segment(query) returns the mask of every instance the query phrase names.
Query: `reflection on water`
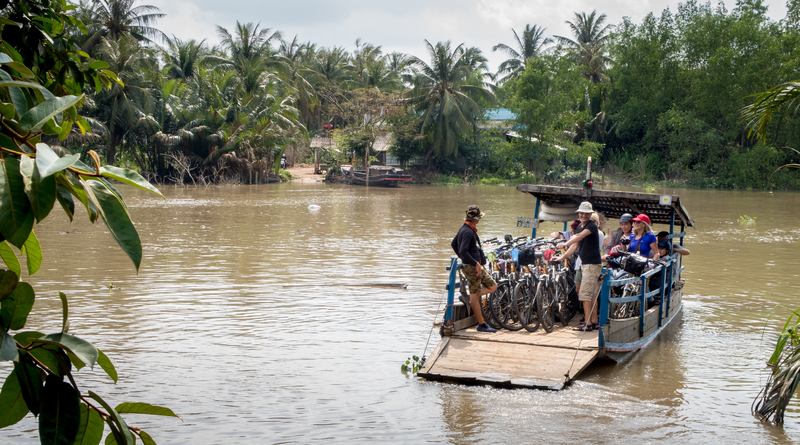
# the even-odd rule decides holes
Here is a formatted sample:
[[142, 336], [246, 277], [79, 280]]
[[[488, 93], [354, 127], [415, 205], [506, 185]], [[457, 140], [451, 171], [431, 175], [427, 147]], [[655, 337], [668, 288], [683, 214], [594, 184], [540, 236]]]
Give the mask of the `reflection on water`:
[[[164, 188], [167, 201], [126, 188], [129, 208], [144, 243], [144, 259], [138, 275], [104, 229], [79, 219], [73, 224], [57, 212], [36, 232], [46, 250], [42, 270], [30, 280], [37, 291], [37, 318], [29, 320], [28, 328], [52, 333], [60, 328], [59, 290], [69, 295], [73, 333], [94, 342], [115, 361], [121, 382], [113, 386], [99, 369], [77, 372], [83, 391], [94, 389], [114, 401], [144, 401], [169, 406], [184, 417], [184, 421], [130, 415], [131, 423], [147, 430], [161, 443], [388, 443], [562, 443], [568, 441], [611, 443], [629, 440], [640, 442], [735, 442], [788, 443], [800, 441], [798, 403], [792, 404], [784, 430], [762, 426], [749, 415], [750, 404], [764, 380], [761, 333], [775, 304], [796, 307], [800, 281], [795, 263], [800, 253], [800, 228], [792, 214], [800, 202], [799, 194], [678, 190], [699, 230], [688, 229], [685, 311], [663, 336], [621, 364], [596, 364], [565, 391], [506, 390], [435, 383], [405, 377], [398, 371], [405, 358], [422, 352], [442, 297], [451, 240], [468, 205], [478, 203], [487, 214], [480, 227], [482, 236], [526, 233], [515, 226], [517, 216], [532, 216], [534, 200], [510, 187], [408, 187], [397, 190], [295, 183], [246, 187]], [[36, 423], [32, 417], [0, 433], [0, 443], [36, 443]], [[408, 290], [338, 286], [336, 284], [409, 283]], [[782, 311], [768, 323], [771, 333], [788, 314]], [[754, 225], [739, 225], [740, 214], [758, 217]], [[8, 362], [0, 364], [0, 375], [8, 374]], [[427, 352], [439, 341], [434, 332]]]

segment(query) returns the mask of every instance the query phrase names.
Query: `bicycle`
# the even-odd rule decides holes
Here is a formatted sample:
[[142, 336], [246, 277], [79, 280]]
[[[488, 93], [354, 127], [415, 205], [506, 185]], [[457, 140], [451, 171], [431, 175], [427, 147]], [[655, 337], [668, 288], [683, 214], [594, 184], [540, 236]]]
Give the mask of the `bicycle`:
[[492, 295], [489, 306], [497, 322], [504, 328], [508, 330], [515, 331], [521, 330], [523, 327], [514, 308], [513, 294], [517, 278], [517, 273], [518, 251], [516, 251], [517, 243], [527, 238], [521, 237], [512, 240], [510, 235], [506, 235], [505, 239], [506, 243], [495, 251], [496, 260], [493, 266], [497, 273], [499, 280], [497, 289]]

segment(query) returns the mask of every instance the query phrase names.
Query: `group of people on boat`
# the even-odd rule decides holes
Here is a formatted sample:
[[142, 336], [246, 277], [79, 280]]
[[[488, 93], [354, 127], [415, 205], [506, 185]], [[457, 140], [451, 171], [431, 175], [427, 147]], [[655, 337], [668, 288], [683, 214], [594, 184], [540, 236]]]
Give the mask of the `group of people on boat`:
[[[689, 255], [689, 250], [668, 240], [669, 232], [663, 231], [654, 235], [649, 217], [645, 214], [622, 214], [619, 221], [620, 226], [607, 237], [603, 231], [605, 217], [594, 210], [590, 202], [582, 202], [577, 211], [578, 219], [571, 223], [571, 231], [553, 232], [550, 237], [564, 240], [555, 247], [566, 250], [564, 254], [552, 257], [552, 261], [559, 261], [577, 254], [575, 262], [575, 287], [584, 310], [584, 320], [574, 329], [581, 331], [591, 331], [599, 327], [598, 307], [597, 300], [601, 283], [602, 263], [609, 257], [624, 251], [635, 253], [644, 257], [663, 261], [669, 259], [673, 252]], [[477, 232], [477, 224], [485, 214], [474, 204], [467, 209], [463, 224], [451, 243], [453, 249], [461, 260], [463, 271], [468, 283], [470, 306], [478, 321], [477, 330], [483, 332], [496, 332], [486, 324], [480, 308], [480, 296], [495, 292], [498, 284], [482, 266], [487, 263]], [[661, 281], [660, 271], [650, 278], [650, 290], [659, 288]]]

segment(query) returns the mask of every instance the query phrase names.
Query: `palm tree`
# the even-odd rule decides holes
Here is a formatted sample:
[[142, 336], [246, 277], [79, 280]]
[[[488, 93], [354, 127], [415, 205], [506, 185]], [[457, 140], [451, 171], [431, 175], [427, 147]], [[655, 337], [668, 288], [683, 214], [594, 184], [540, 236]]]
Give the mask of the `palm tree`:
[[231, 67], [239, 73], [242, 73], [250, 62], [256, 60], [266, 63], [268, 58], [273, 55], [272, 43], [280, 41], [281, 37], [280, 31], [273, 32], [268, 28], [259, 30], [260, 24], [247, 23], [242, 25], [238, 20], [236, 24], [235, 35], [231, 34], [226, 28], [217, 25], [217, 32], [220, 37], [222, 48], [228, 52], [229, 57], [209, 56], [209, 61], [222, 65]]
[[794, 104], [800, 96], [800, 80], [795, 80], [780, 84], [755, 96], [755, 100], [753, 104], [743, 107], [741, 111], [743, 118], [749, 131], [748, 136], [754, 137], [756, 140], [763, 139], [766, 135], [767, 126], [771, 119], [774, 112], [784, 106], [790, 106]]
[[575, 22], [566, 21], [574, 35], [574, 40], [561, 36], [555, 36], [561, 43], [570, 47], [575, 55], [577, 63], [585, 66], [584, 77], [596, 84], [609, 80], [605, 73], [606, 64], [611, 60], [606, 57], [606, 43], [613, 25], [603, 25], [607, 18], [605, 14], [596, 15], [598, 11], [594, 10], [588, 16], [584, 13], [575, 13]]
[[124, 36], [118, 40], [103, 38], [98, 46], [99, 59], [108, 63], [111, 70], [115, 72], [125, 86], [113, 83], [111, 90], [104, 90], [97, 99], [99, 109], [103, 110], [102, 120], [109, 132], [109, 145], [106, 153], [107, 163], [113, 165], [115, 159], [117, 148], [123, 141], [126, 134], [131, 130], [139, 126], [149, 126], [153, 123], [151, 117], [144, 111], [152, 104], [152, 91], [146, 87], [145, 72], [149, 69], [153, 69], [151, 57], [146, 48], [141, 47], [136, 39], [131, 36]]
[[414, 87], [409, 96], [411, 103], [423, 117], [422, 132], [432, 132], [433, 139], [424, 160], [425, 165], [433, 153], [442, 156], [456, 156], [459, 138], [467, 136], [472, 133], [476, 121], [481, 115], [482, 110], [474, 99], [479, 99], [490, 103], [494, 101], [494, 95], [483, 85], [474, 85], [469, 83], [475, 78], [475, 69], [485, 65], [485, 60], [480, 63], [480, 51], [474, 48], [465, 48], [463, 43], [452, 49], [450, 42], [439, 42], [435, 46], [425, 40], [431, 61], [430, 65], [415, 57], [411, 59], [414, 71]]
[[495, 45], [491, 50], [496, 51], [501, 50], [511, 57], [500, 64], [497, 72], [498, 82], [501, 85], [511, 79], [516, 78], [526, 69], [528, 59], [540, 57], [544, 52], [544, 47], [552, 43], [553, 39], [542, 37], [546, 28], [528, 24], [525, 28], [520, 39], [516, 31], [512, 28], [516, 42], [516, 49], [502, 43]]
[[167, 48], [163, 50], [163, 56], [165, 67], [170, 78], [179, 79], [186, 81], [194, 77], [198, 66], [204, 59], [207, 49], [204, 44], [205, 40], [198, 42], [194, 39], [187, 41], [183, 41], [174, 36], [172, 39], [167, 38]]
[[303, 59], [311, 55], [308, 48], [313, 45], [310, 43], [300, 44], [296, 35], [292, 41], [282, 41], [280, 46], [279, 55], [276, 59], [280, 64], [281, 77], [285, 84], [297, 97], [299, 101], [298, 107], [305, 123], [306, 127], [310, 126], [312, 118], [312, 113], [318, 101], [312, 85], [307, 79], [307, 77], [315, 74], [312, 70], [306, 67]]
[[82, 1], [77, 14], [85, 20], [89, 33], [81, 45], [82, 49], [89, 52], [98, 44], [103, 37], [109, 37], [115, 41], [125, 36], [131, 36], [140, 41], [151, 43], [155, 40], [167, 40], [166, 36], [163, 32], [152, 26], [159, 19], [166, 15], [160, 12], [159, 8], [153, 5], [144, 5], [134, 6], [135, 0], [93, 0], [91, 4]]

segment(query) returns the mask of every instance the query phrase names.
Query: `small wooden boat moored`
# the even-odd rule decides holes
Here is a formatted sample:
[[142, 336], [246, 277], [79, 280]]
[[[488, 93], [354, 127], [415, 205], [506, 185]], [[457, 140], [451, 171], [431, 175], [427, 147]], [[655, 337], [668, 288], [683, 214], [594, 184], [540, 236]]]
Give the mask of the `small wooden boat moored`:
[[[578, 320], [573, 320], [569, 326], [557, 327], [551, 333], [501, 330], [495, 333], [476, 332], [473, 326], [477, 323], [474, 315], [468, 317], [466, 308], [454, 300], [457, 269], [461, 267], [456, 256], [451, 259], [447, 309], [442, 324], [452, 330], [451, 336], [445, 335], [418, 373], [420, 377], [432, 380], [511, 387], [561, 389], [599, 357], [618, 361], [653, 341], [682, 310], [682, 256], [676, 252], [667, 263], [639, 276], [614, 280], [606, 267], [599, 300], [599, 330], [588, 332], [573, 331]], [[648, 215], [652, 223], [669, 225], [669, 240], [680, 239], [682, 245], [686, 226], [696, 227], [678, 196], [618, 191], [593, 190], [590, 181], [588, 186], [581, 188], [558, 187], [538, 185], [520, 185], [517, 189], [536, 198], [531, 238], [536, 238], [536, 231], [541, 221], [563, 222], [566, 231], [567, 222], [576, 219], [575, 211], [582, 200], [591, 202], [595, 210], [615, 219], [626, 213]], [[616, 319], [611, 307], [633, 301], [639, 301], [639, 314]], [[614, 297], [613, 288], [640, 283], [640, 293], [623, 297]], [[647, 278], [663, 270], [661, 287], [648, 293]], [[660, 297], [659, 304], [648, 308], [647, 297]], [[680, 225], [680, 233], [674, 233], [676, 224]]]
[[412, 179], [411, 175], [403, 170], [389, 166], [370, 166], [368, 178], [366, 170], [357, 170], [351, 165], [342, 165], [341, 168], [346, 180], [348, 184], [387, 187], [398, 187], [401, 182], [408, 182]]

